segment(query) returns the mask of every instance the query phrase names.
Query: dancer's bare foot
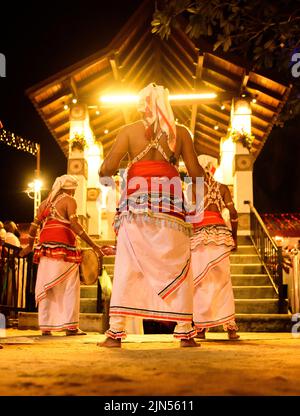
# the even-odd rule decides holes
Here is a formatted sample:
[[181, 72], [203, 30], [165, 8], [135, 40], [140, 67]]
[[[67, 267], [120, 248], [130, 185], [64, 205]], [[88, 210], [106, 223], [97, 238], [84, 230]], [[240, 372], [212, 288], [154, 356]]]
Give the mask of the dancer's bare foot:
[[107, 337], [105, 340], [105, 341], [97, 343], [97, 346], [101, 347], [114, 348], [120, 348], [121, 346], [121, 340], [120, 338], [114, 339], [110, 337]]
[[180, 340], [180, 347], [200, 347], [200, 344], [196, 343], [194, 339], [193, 338], [191, 339], [184, 339]]
[[79, 329], [71, 330], [67, 329], [66, 332], [66, 336], [73, 336], [82, 335], [86, 335], [88, 334]]
[[193, 338], [200, 339], [206, 339], [206, 332], [204, 331], [200, 331], [198, 332], [197, 330], [197, 335]]
[[228, 339], [232, 340], [236, 340], [240, 338], [240, 337], [235, 330], [228, 330]]

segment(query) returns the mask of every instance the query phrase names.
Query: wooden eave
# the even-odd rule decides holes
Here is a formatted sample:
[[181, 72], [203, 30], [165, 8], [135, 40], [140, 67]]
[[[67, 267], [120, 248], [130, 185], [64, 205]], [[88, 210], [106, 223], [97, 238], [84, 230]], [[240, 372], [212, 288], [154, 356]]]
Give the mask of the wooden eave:
[[[175, 118], [189, 127], [194, 134], [194, 141], [197, 152], [219, 157], [219, 146], [221, 138], [226, 135], [229, 127], [231, 99], [244, 90], [256, 98], [257, 102], [252, 104], [252, 128], [255, 136], [254, 151], [254, 159], [258, 156], [289, 94], [291, 87], [282, 84], [264, 74], [251, 71], [250, 66], [238, 57], [222, 52], [215, 53], [212, 46], [201, 39], [194, 43], [185, 33], [183, 28], [173, 29], [170, 37], [166, 42], [151, 34], [151, 21], [155, 3], [151, 0], [145, 0], [107, 47], [30, 88], [26, 92], [40, 116], [67, 157], [68, 151], [68, 132], [69, 126], [68, 111], [64, 110], [64, 104], [70, 104], [73, 96], [90, 107], [89, 112], [91, 125], [97, 140], [103, 144], [105, 154], [109, 150], [119, 129], [123, 124], [133, 121], [137, 116], [135, 108], [114, 108], [100, 107], [99, 95], [120, 91], [137, 92], [151, 82], [161, 84], [168, 88], [171, 93], [188, 93], [212, 91], [217, 92], [218, 98], [213, 102], [182, 103], [173, 106]], [[100, 115], [95, 114], [97, 104], [99, 107]], [[225, 110], [219, 109], [223, 102]], [[107, 128], [109, 133], [103, 134]]]

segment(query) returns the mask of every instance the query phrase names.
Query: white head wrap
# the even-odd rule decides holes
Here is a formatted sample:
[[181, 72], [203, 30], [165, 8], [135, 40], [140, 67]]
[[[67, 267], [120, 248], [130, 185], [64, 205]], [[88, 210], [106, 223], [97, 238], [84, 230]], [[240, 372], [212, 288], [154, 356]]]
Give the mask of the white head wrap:
[[176, 142], [176, 130], [173, 112], [169, 102], [169, 90], [161, 86], [155, 85], [154, 83], [150, 83], [149, 85], [140, 91], [138, 105], [137, 107], [138, 111], [144, 113], [144, 118], [149, 127], [153, 125], [154, 135], [159, 129], [166, 134], [168, 138], [168, 143], [170, 148], [174, 153]]
[[199, 164], [203, 167], [204, 170], [212, 175], [213, 175], [218, 165], [218, 160], [210, 155], [203, 154], [198, 156], [198, 160]]
[[52, 190], [49, 196], [49, 201], [50, 203], [61, 189], [76, 189], [78, 185], [78, 181], [76, 177], [69, 175], [66, 174], [59, 177], [57, 177], [52, 187]]

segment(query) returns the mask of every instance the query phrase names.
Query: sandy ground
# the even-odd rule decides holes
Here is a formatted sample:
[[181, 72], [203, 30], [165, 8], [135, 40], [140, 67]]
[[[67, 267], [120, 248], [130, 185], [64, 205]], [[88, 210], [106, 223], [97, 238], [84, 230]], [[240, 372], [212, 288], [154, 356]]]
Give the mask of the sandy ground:
[[294, 338], [290, 333], [241, 333], [241, 341], [227, 341], [225, 333], [209, 333], [206, 340], [201, 342], [201, 348], [179, 348], [179, 343], [173, 339], [171, 335], [129, 335], [121, 349], [109, 349], [96, 347], [96, 342], [104, 340], [104, 334], [90, 333], [86, 336], [68, 337], [58, 333], [51, 337], [41, 337], [38, 331], [21, 331], [10, 329], [6, 331], [6, 338], [0, 340], [4, 347], [0, 352], [0, 396], [84, 396], [206, 396], [269, 395], [273, 396], [300, 395], [300, 338]]

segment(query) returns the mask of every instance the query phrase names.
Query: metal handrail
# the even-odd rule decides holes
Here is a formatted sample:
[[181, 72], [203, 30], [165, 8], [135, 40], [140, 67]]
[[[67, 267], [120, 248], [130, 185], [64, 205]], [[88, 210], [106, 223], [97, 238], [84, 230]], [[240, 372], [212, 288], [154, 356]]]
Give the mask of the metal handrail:
[[264, 232], [269, 239], [274, 248], [277, 249], [278, 247], [274, 241], [267, 228], [263, 221], [258, 212], [255, 208], [251, 203], [250, 201], [244, 201], [244, 203], [249, 205], [250, 209], [254, 214], [256, 218], [261, 226]]
[[278, 295], [278, 313], [284, 313], [286, 309], [287, 286], [283, 284], [283, 266], [282, 247], [278, 247], [271, 236], [259, 214], [253, 205], [250, 201], [244, 201], [245, 204], [249, 205], [250, 210], [251, 232], [251, 239], [262, 262], [273, 287]]
[[36, 268], [33, 264], [33, 255], [31, 252], [29, 256], [20, 259], [19, 255], [21, 248], [4, 242], [0, 242], [0, 311], [14, 314], [21, 310], [26, 311], [31, 311], [36, 310], [34, 296], [34, 291], [36, 275]]

